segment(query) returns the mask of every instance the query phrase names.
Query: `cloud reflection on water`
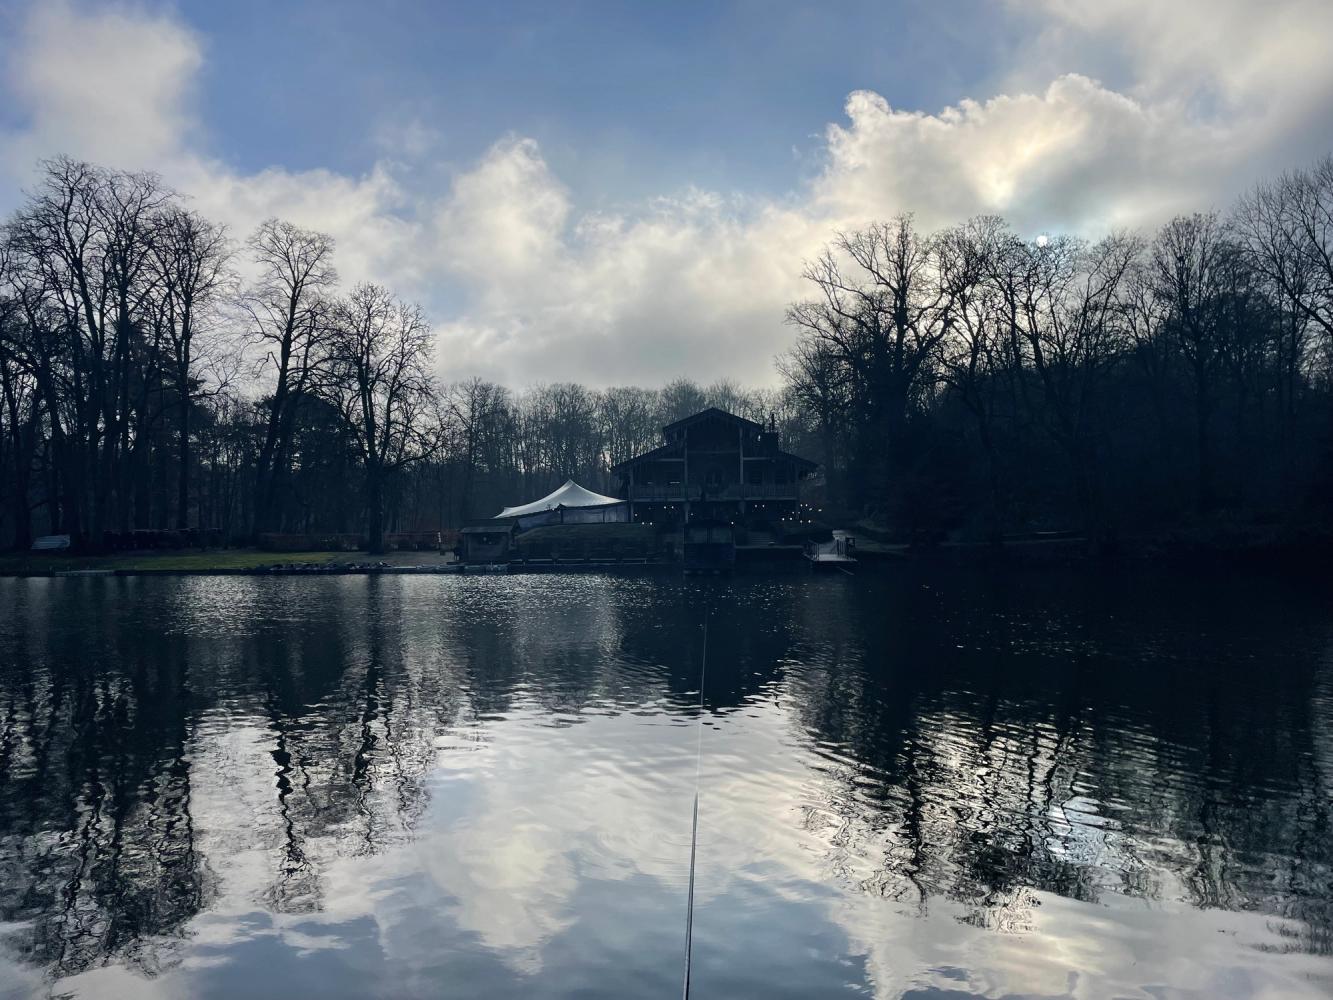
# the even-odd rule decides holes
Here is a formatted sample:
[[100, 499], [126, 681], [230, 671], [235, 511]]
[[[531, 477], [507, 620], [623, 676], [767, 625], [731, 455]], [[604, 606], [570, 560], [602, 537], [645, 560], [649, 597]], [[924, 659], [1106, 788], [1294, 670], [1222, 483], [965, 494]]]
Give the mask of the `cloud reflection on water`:
[[[222, 996], [321, 983], [326, 995], [432, 995], [449, 982], [468, 995], [670, 995], [680, 970], [700, 620], [713, 606], [696, 929], [698, 995], [830, 996], [855, 985], [878, 996], [1145, 996], [1326, 996], [1330, 985], [1329, 640], [1309, 608], [1263, 609], [1240, 621], [1224, 593], [1211, 611], [1181, 602], [1155, 616], [1132, 599], [1052, 582], [1032, 593], [995, 592], [984, 580], [948, 578], [933, 590], [900, 580], [759, 580], [699, 589], [668, 578], [290, 579], [3, 581], [0, 597], [16, 610], [0, 635], [5, 781], [0, 799], [1, 908], [10, 929], [0, 979], [27, 996], [40, 969], [73, 996], [133, 995], [136, 982], [173, 995]], [[1262, 677], [1246, 664], [1252, 647], [1272, 658]]]

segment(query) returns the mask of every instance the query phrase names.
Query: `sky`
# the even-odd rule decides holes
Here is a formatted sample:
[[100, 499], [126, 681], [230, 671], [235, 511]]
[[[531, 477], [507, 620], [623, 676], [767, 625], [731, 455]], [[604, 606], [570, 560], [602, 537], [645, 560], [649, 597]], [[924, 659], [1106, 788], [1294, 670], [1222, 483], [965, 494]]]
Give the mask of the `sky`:
[[153, 169], [203, 213], [227, 225], [237, 242], [270, 215], [333, 234], [343, 284], [374, 279], [425, 306], [438, 336], [438, 371], [445, 381], [479, 375], [519, 388], [547, 381], [656, 385], [676, 376], [775, 384], [774, 359], [793, 342], [784, 307], [807, 294], [799, 272], [836, 232], [909, 211], [928, 230], [984, 213], [1003, 213], [1022, 234], [1065, 231], [1093, 237], [1121, 227], [1150, 230], [1177, 212], [1223, 209], [1255, 182], [1333, 151], [1333, 4], [1325, 0], [960, 0], [820, 3], [734, 2], [351, 3], [335, 0], [132, 3], [0, 0], [0, 214], [18, 208], [42, 158], [62, 153], [125, 169]]

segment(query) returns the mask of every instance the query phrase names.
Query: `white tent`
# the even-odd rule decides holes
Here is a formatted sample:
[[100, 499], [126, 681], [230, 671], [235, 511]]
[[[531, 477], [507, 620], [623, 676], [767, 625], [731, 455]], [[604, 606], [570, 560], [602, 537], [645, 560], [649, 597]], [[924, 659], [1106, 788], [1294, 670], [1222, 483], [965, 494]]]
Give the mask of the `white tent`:
[[562, 508], [592, 508], [620, 504], [625, 501], [592, 492], [580, 486], [571, 479], [545, 497], [527, 504], [505, 508], [495, 517], [504, 518], [518, 517]]

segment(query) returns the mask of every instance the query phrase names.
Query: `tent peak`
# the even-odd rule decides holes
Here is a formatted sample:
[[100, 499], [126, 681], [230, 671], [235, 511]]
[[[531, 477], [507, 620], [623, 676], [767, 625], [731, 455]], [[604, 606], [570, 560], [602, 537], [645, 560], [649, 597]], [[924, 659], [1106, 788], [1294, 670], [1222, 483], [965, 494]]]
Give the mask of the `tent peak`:
[[514, 517], [551, 510], [561, 507], [576, 508], [598, 507], [622, 503], [620, 499], [592, 492], [576, 483], [573, 479], [569, 477], [564, 484], [543, 498], [529, 503], [505, 508], [495, 517], [503, 518]]

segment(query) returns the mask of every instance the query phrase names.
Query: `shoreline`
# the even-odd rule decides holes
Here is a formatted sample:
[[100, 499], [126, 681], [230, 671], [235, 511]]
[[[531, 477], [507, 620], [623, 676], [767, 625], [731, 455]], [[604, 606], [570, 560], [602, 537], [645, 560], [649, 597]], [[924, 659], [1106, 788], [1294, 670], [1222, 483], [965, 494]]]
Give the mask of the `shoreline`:
[[[1313, 554], [1232, 552], [1139, 554], [1123, 553], [1098, 556], [1066, 550], [1058, 555], [1050, 550], [1039, 559], [1003, 551], [950, 548], [898, 553], [863, 553], [848, 575], [909, 571], [967, 570], [1001, 573], [1014, 573], [1082, 571], [1092, 573], [1150, 572], [1155, 573], [1226, 573], [1298, 579], [1326, 573], [1327, 560]], [[243, 577], [420, 576], [532, 575], [605, 573], [636, 575], [683, 572], [680, 562], [610, 562], [577, 560], [564, 562], [471, 564], [280, 563], [239, 566], [222, 565], [98, 567], [0, 566], [0, 579], [52, 579], [239, 576]], [[811, 567], [803, 560], [741, 564], [733, 572], [738, 576], [808, 575]]]
[[[1252, 572], [1298, 577], [1326, 573], [1333, 556], [1333, 537], [1323, 532], [1186, 532], [1124, 538], [1111, 549], [1094, 553], [1083, 536], [1012, 539], [999, 544], [951, 541], [917, 547], [858, 537], [858, 571], [881, 572], [893, 567], [928, 569], [944, 567], [1005, 571], [1055, 569], [1101, 571], [1134, 569]], [[460, 563], [448, 552], [403, 549], [373, 556], [353, 551], [277, 552], [252, 548], [192, 550], [144, 550], [95, 555], [64, 552], [13, 552], [0, 554], [0, 578], [176, 576], [480, 575], [495, 574], [681, 571], [680, 562], [651, 555], [525, 558], [495, 563]], [[803, 559], [772, 558], [776, 553], [747, 550], [735, 569], [741, 573], [798, 572], [806, 568]]]

